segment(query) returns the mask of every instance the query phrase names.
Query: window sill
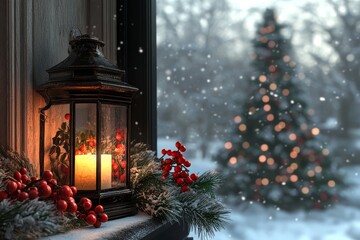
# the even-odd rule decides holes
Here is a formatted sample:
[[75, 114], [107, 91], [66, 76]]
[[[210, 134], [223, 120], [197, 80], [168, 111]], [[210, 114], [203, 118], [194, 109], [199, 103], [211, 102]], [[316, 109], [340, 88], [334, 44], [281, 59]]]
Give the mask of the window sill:
[[73, 230], [65, 233], [52, 236], [43, 237], [42, 240], [62, 240], [60, 239], [73, 240], [83, 239], [90, 240], [98, 240], [102, 239], [114, 240], [118, 239], [135, 240], [163, 240], [167, 239], [180, 240], [186, 239], [189, 232], [189, 228], [176, 224], [160, 223], [144, 213], [138, 213], [137, 215], [109, 221], [107, 222], [99, 228], [94, 228], [91, 226]]

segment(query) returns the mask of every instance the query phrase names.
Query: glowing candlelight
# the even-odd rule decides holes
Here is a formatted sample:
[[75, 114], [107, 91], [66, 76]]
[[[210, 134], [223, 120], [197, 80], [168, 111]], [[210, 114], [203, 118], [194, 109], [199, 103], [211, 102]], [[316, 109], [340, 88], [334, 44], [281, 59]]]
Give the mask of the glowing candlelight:
[[[75, 155], [75, 185], [78, 190], [96, 190], [96, 155]], [[101, 189], [106, 189], [111, 188], [111, 175], [112, 171], [111, 167], [111, 163], [112, 156], [109, 154], [101, 154]]]

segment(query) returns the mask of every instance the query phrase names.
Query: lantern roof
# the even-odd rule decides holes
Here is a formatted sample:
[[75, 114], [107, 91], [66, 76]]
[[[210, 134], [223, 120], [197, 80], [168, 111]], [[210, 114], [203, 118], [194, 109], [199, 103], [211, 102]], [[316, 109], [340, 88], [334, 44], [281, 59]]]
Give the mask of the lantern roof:
[[125, 82], [124, 83], [125, 72], [109, 61], [100, 50], [105, 44], [96, 38], [86, 34], [75, 37], [73, 40], [69, 41], [70, 49], [69, 56], [63, 61], [47, 70], [49, 74], [49, 81], [39, 87], [39, 93], [45, 93], [48, 97], [51, 92], [58, 94], [62, 92], [89, 90], [96, 90], [116, 92], [136, 92], [138, 89]]

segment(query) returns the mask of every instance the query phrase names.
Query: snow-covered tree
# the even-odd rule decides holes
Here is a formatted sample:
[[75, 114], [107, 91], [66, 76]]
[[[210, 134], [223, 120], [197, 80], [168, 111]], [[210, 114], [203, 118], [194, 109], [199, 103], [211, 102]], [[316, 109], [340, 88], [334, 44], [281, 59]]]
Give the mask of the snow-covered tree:
[[330, 158], [328, 149], [320, 142], [320, 130], [312, 122], [307, 106], [306, 96], [302, 90], [302, 81], [298, 78], [295, 58], [291, 42], [281, 34], [285, 26], [278, 23], [273, 9], [267, 9], [264, 14], [263, 22], [259, 24], [253, 44], [254, 51], [252, 64], [257, 73], [256, 77], [251, 79], [253, 90], [249, 92], [249, 97], [240, 115], [235, 117], [236, 128], [215, 159], [219, 164], [219, 169], [224, 175], [226, 184], [219, 190], [223, 193], [236, 196], [240, 202], [246, 200], [260, 202], [264, 204], [290, 210], [300, 208], [310, 209], [315, 208], [327, 208], [337, 201], [339, 188], [342, 184], [337, 173], [336, 167]]

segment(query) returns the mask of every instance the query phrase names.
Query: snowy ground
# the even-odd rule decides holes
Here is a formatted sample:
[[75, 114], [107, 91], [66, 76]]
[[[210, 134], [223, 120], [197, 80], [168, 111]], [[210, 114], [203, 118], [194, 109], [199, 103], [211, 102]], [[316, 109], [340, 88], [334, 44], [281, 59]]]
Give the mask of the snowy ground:
[[[345, 169], [347, 181], [355, 184], [343, 193], [350, 200], [345, 203], [341, 203], [326, 211], [315, 211], [307, 212], [301, 211], [289, 213], [271, 208], [266, 208], [258, 204], [235, 206], [227, 206], [231, 210], [230, 221], [226, 228], [222, 231], [217, 233], [213, 240], [360, 240], [360, 166], [353, 166]], [[216, 164], [209, 159], [203, 159], [196, 153], [194, 157], [189, 159], [192, 163], [191, 170], [200, 173], [215, 168]], [[158, 144], [159, 149], [168, 148], [172, 149], [176, 140], [171, 140], [159, 139]], [[190, 233], [194, 240], [198, 239], [194, 233]]]

